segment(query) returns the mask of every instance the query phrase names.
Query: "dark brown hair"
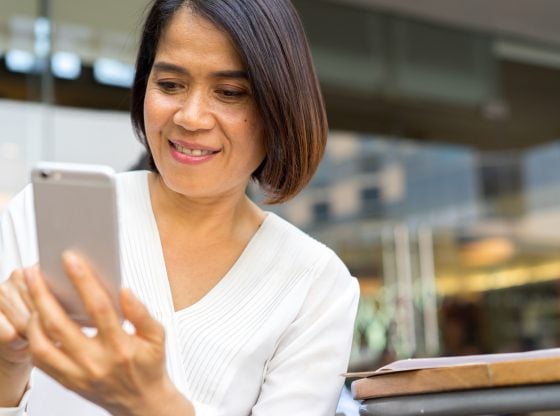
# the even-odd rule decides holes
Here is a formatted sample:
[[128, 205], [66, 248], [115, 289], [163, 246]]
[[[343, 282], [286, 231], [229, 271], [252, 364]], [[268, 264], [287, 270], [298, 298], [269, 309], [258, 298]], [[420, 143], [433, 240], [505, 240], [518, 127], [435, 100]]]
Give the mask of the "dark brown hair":
[[151, 6], [143, 29], [132, 90], [131, 118], [135, 132], [150, 154], [151, 164], [155, 168], [146, 137], [144, 122], [144, 101], [148, 80], [162, 33], [171, 18], [180, 7], [188, 7], [195, 13], [211, 22], [229, 35], [239, 54], [248, 74], [252, 90], [264, 127], [265, 159], [252, 176], [261, 186], [268, 196], [266, 202], [271, 204], [283, 202], [293, 197], [309, 182], [319, 163], [324, 151], [328, 130], [323, 101], [304, 30], [298, 14], [289, 0], [154, 0]]

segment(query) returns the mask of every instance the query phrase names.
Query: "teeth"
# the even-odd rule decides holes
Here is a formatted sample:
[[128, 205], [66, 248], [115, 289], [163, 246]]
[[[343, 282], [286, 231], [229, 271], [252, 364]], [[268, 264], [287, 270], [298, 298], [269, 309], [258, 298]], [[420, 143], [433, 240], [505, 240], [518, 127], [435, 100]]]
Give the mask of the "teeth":
[[187, 148], [173, 142], [173, 146], [181, 153], [190, 156], [199, 157], [209, 155], [215, 152], [208, 150], [195, 149], [191, 149]]

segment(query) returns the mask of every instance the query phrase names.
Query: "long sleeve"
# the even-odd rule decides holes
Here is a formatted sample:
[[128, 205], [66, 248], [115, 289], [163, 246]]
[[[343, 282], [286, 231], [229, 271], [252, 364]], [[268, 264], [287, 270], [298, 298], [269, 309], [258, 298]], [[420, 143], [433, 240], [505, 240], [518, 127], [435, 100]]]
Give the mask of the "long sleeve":
[[32, 265], [38, 261], [38, 257], [36, 245], [36, 238], [32, 194], [32, 187], [28, 186], [12, 200], [4, 211], [0, 213], [0, 282], [6, 280], [15, 269]]
[[[10, 202], [8, 206], [0, 215], [0, 282], [6, 280], [10, 275], [14, 269], [31, 265], [37, 261], [36, 247], [34, 243], [35, 239], [35, 232], [33, 219], [32, 196], [31, 187], [28, 186]], [[24, 416], [30, 393], [30, 389], [26, 391], [20, 402], [18, 407], [12, 408], [0, 408], [0, 416]]]
[[276, 352], [268, 365], [260, 396], [252, 411], [253, 416], [316, 415], [321, 416], [334, 414], [344, 380], [343, 374], [347, 369], [359, 292], [357, 281], [350, 276], [346, 268], [334, 254], [323, 273], [315, 280], [301, 311], [279, 341]]

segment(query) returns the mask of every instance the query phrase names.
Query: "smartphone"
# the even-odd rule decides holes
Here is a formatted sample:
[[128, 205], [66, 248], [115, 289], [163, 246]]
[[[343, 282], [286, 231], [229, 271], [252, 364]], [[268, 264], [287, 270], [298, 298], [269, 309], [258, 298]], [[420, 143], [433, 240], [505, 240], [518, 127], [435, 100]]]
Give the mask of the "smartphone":
[[92, 266], [105, 289], [110, 296], [120, 317], [118, 294], [121, 283], [121, 275], [118, 224], [118, 215], [115, 173], [110, 167], [99, 165], [89, 165], [45, 162], [41, 162], [32, 169], [32, 178], [39, 259], [39, 264], [49, 287], [71, 318], [83, 326], [93, 326], [71, 281], [63, 270], [61, 256], [64, 251], [70, 249], [84, 256]]

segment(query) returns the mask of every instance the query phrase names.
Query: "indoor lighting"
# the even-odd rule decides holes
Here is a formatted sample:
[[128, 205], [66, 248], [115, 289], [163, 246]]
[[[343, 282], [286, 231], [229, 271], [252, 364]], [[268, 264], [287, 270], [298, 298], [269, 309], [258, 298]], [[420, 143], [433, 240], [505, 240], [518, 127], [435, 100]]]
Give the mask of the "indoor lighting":
[[51, 64], [53, 76], [64, 79], [74, 80], [80, 77], [81, 73], [81, 61], [79, 56], [75, 54], [67, 52], [57, 52], [53, 54]]
[[9, 71], [21, 73], [31, 73], [35, 69], [36, 61], [35, 57], [33, 53], [28, 51], [16, 49], [13, 49], [6, 52], [5, 60], [6, 66]]
[[487, 291], [507, 288], [552, 281], [557, 281], [560, 274], [560, 261], [552, 261], [533, 266], [529, 265], [505, 268], [494, 271], [476, 273], [456, 274], [452, 273], [438, 276], [437, 281], [437, 292], [439, 296], [451, 296], [468, 293], [479, 293]]
[[461, 261], [466, 267], [486, 267], [502, 263], [510, 259], [515, 253], [515, 245], [511, 240], [501, 237], [493, 237], [489, 238], [484, 238], [468, 243], [462, 245], [459, 254]]
[[134, 78], [134, 70], [133, 66], [112, 59], [102, 58], [95, 61], [93, 69], [95, 80], [100, 83], [108, 85], [127, 88], [131, 86]]

